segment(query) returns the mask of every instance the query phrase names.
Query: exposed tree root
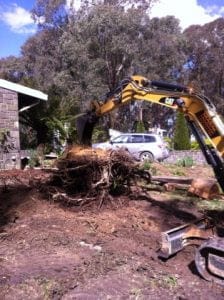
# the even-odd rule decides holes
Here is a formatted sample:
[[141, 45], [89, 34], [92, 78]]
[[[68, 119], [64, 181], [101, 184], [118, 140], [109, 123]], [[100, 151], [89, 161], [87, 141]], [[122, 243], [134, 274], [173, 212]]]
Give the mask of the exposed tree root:
[[[53, 201], [58, 201], [66, 203], [68, 205], [75, 205], [82, 206], [90, 203], [94, 201], [98, 203], [99, 209], [107, 200], [111, 201], [113, 196], [131, 193], [131, 186], [134, 185], [141, 179], [148, 183], [152, 180], [149, 172], [140, 169], [139, 166], [127, 152], [123, 150], [117, 151], [107, 151], [87, 149], [78, 150], [76, 154], [76, 148], [67, 154], [67, 156], [57, 161], [58, 170], [54, 172], [47, 189], [50, 197]], [[82, 151], [82, 155], [80, 155], [80, 151]]]

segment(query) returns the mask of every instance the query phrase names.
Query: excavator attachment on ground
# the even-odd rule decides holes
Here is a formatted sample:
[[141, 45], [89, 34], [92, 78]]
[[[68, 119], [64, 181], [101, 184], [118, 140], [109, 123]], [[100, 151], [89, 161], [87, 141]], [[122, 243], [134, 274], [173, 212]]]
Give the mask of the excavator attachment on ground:
[[[143, 100], [161, 105], [183, 112], [184, 116], [202, 151], [208, 164], [212, 167], [217, 180], [222, 190], [224, 191], [224, 125], [215, 108], [211, 101], [203, 95], [185, 86], [149, 80], [142, 76], [137, 75], [125, 79], [119, 83], [116, 89], [108, 93], [103, 102], [92, 101], [88, 110], [81, 116], [76, 121], [77, 130], [81, 144], [90, 146], [93, 130], [99, 118], [115, 109], [132, 101]], [[206, 220], [201, 220], [191, 224], [187, 224], [162, 233], [162, 244], [159, 256], [166, 259], [180, 251], [186, 246], [192, 244], [201, 245], [196, 252], [195, 264], [200, 275], [207, 280], [224, 283], [224, 240], [216, 236], [213, 230]], [[209, 139], [211, 146], [206, 145], [205, 139]]]
[[162, 238], [161, 248], [158, 254], [161, 258], [167, 259], [183, 249], [185, 247], [189, 245], [196, 245], [201, 243], [201, 241], [205, 240], [213, 236], [214, 236], [213, 228], [205, 218], [201, 220], [197, 220], [196, 222], [183, 225], [164, 232], [161, 234]]
[[166, 260], [185, 248], [186, 246], [193, 245], [198, 247], [196, 251], [194, 262], [195, 262], [195, 266], [200, 276], [209, 281], [224, 285], [224, 239], [217, 236], [214, 225], [210, 222], [212, 221], [204, 218], [193, 223], [186, 224], [172, 229], [162, 233], [161, 235], [162, 239], [161, 243], [161, 247], [158, 253], [159, 257]]

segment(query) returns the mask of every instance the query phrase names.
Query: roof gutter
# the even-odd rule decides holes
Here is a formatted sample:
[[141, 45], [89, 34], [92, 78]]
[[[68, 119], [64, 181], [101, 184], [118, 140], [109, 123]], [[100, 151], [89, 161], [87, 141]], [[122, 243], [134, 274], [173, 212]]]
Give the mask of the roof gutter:
[[38, 99], [47, 101], [48, 99], [48, 95], [43, 93], [41, 91], [26, 87], [22, 85], [11, 82], [6, 80], [0, 79], [0, 87], [3, 88], [14, 91], [18, 93], [30, 96]]

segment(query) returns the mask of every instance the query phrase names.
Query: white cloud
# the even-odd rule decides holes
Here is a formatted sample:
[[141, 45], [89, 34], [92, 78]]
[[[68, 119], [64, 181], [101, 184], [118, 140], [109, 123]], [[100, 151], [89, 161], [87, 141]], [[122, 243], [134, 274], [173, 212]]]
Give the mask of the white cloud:
[[[168, 15], [172, 15], [180, 20], [180, 26], [184, 29], [193, 24], [203, 25], [212, 21], [224, 15], [224, 6], [212, 5], [213, 6], [204, 7], [198, 4], [196, 0], [189, 0], [185, 1], [175, 0], [158, 0], [152, 8], [150, 13], [150, 17], [163, 17]], [[72, 8], [76, 10], [80, 8], [81, 0], [66, 0], [66, 5], [67, 9]]]
[[81, 4], [81, 0], [66, 0], [66, 5], [67, 9], [73, 9], [78, 10], [80, 8]]
[[224, 6], [221, 6], [221, 7], [217, 5], [211, 5], [213, 6], [209, 6], [205, 9], [211, 14], [218, 14], [223, 16], [224, 14]]
[[172, 15], [180, 20], [180, 26], [184, 29], [191, 25], [195, 24], [202, 25], [206, 23], [210, 22], [222, 16], [223, 11], [224, 7], [214, 7], [217, 9], [211, 9], [212, 7], [205, 8], [198, 4], [196, 0], [181, 1], [179, 0], [161, 0], [153, 6], [150, 13], [150, 17], [163, 17], [168, 15]]
[[0, 14], [0, 18], [3, 22], [9, 26], [11, 30], [17, 33], [24, 34], [35, 33], [36, 29], [36, 27], [32, 18], [31, 17], [31, 13], [23, 8], [15, 4], [12, 7], [5, 11]]

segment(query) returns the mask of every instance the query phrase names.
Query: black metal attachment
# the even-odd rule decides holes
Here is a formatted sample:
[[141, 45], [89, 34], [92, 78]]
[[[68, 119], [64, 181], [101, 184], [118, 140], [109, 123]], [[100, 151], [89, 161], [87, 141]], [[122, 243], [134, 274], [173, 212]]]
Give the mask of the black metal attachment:
[[224, 164], [222, 160], [218, 155], [214, 149], [207, 145], [206, 144], [203, 139], [201, 134], [200, 134], [199, 130], [193, 121], [191, 121], [187, 119], [187, 121], [196, 139], [199, 144], [200, 148], [202, 151], [207, 162], [207, 163], [211, 165], [214, 171], [214, 173], [219, 184], [222, 190], [223, 192], [224, 190]]

